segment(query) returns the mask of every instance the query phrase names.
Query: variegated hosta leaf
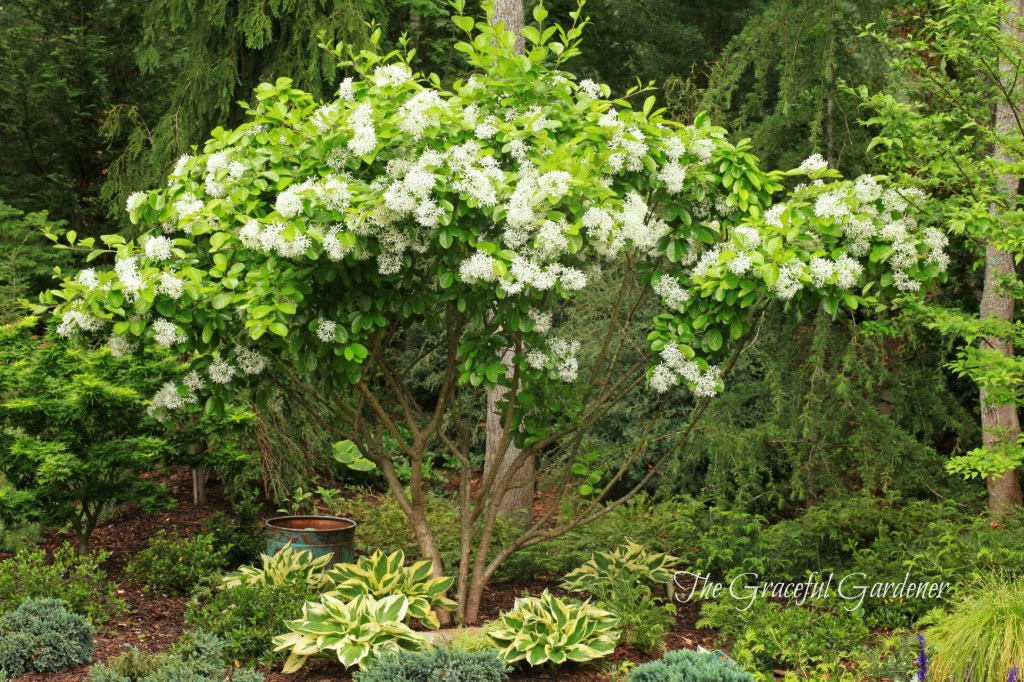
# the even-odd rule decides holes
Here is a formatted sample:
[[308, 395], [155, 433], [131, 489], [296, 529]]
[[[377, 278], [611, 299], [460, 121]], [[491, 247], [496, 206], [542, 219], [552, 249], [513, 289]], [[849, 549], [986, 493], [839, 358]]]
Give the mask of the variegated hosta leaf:
[[355, 564], [336, 564], [326, 575], [326, 579], [334, 587], [326, 594], [338, 599], [349, 600], [365, 595], [381, 598], [393, 595], [401, 595], [409, 601], [409, 615], [429, 627], [438, 629], [439, 623], [434, 609], [455, 610], [458, 604], [442, 595], [452, 585], [453, 579], [449, 577], [432, 578], [432, 564], [428, 561], [422, 561], [409, 566], [404, 565], [405, 557], [403, 552], [397, 551], [389, 555], [379, 551], [368, 557], [359, 557]]
[[533, 667], [548, 662], [559, 663], [569, 660], [580, 662], [596, 659], [610, 654], [615, 648], [619, 635], [615, 630], [618, 621], [613, 614], [591, 605], [589, 601], [581, 603], [563, 601], [546, 591], [538, 598], [531, 597], [517, 598], [512, 610], [501, 615], [496, 626], [488, 630], [487, 634], [498, 647], [502, 658], [507, 664], [523, 660]]
[[222, 578], [222, 588], [236, 587], [242, 584], [259, 585], [278, 585], [301, 579], [315, 589], [323, 588], [326, 581], [324, 570], [332, 557], [330, 554], [314, 558], [312, 552], [307, 550], [296, 551], [290, 543], [273, 555], [261, 554], [262, 568], [242, 566], [235, 572], [227, 574]]
[[318, 602], [308, 602], [303, 606], [302, 617], [285, 623], [290, 632], [276, 636], [273, 641], [276, 651], [290, 651], [284, 670], [287, 674], [298, 670], [309, 656], [331, 651], [345, 667], [357, 666], [362, 667], [382, 653], [390, 651], [418, 651], [428, 646], [427, 641], [403, 622], [409, 610], [409, 601], [402, 595], [392, 595], [379, 599], [366, 595], [360, 595], [347, 602], [325, 593]]
[[616, 582], [624, 581], [644, 583], [652, 587], [658, 585], [671, 586], [678, 558], [665, 553], [650, 552], [644, 546], [627, 539], [627, 544], [619, 547], [609, 553], [596, 553], [582, 566], [568, 573], [563, 580], [562, 586], [569, 591], [584, 591], [593, 593], [602, 588], [613, 587]]

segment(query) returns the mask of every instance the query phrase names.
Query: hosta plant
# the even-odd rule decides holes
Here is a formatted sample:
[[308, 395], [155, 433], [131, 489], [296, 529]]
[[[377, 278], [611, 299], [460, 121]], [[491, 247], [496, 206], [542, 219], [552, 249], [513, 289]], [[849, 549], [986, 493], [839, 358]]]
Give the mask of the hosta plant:
[[449, 577], [432, 577], [432, 566], [430, 561], [421, 561], [409, 566], [404, 566], [405, 554], [400, 550], [388, 555], [378, 551], [369, 557], [358, 557], [356, 564], [336, 564], [327, 574], [327, 580], [335, 585], [329, 594], [344, 600], [352, 599], [360, 595], [368, 595], [379, 598], [391, 595], [403, 595], [408, 601], [408, 615], [431, 628], [439, 628], [439, 621], [433, 609], [456, 610], [457, 604], [443, 595], [451, 586], [454, 580]]
[[643, 546], [627, 539], [627, 544], [619, 547], [613, 551], [596, 553], [582, 566], [568, 573], [563, 580], [563, 587], [568, 590], [580, 592], [585, 591], [596, 595], [620, 581], [642, 582], [650, 587], [665, 585], [667, 589], [671, 586], [678, 559], [668, 554], [649, 551]]
[[361, 668], [384, 652], [419, 651], [429, 646], [423, 636], [413, 631], [403, 622], [408, 612], [408, 601], [403, 595], [390, 595], [379, 600], [367, 595], [359, 595], [347, 603], [329, 595], [322, 595], [320, 602], [308, 602], [304, 605], [301, 619], [285, 622], [290, 632], [274, 637], [275, 651], [290, 651], [283, 668], [284, 674], [298, 671], [309, 657], [324, 652], [333, 652], [345, 667], [357, 666]]
[[262, 569], [251, 566], [242, 566], [236, 571], [225, 575], [222, 580], [222, 587], [227, 588], [238, 586], [242, 584], [259, 585], [280, 585], [286, 582], [303, 579], [311, 588], [318, 589], [324, 586], [326, 579], [324, 570], [332, 558], [330, 554], [314, 558], [312, 552], [305, 550], [296, 550], [289, 544], [273, 555], [262, 555]]
[[532, 667], [548, 662], [559, 664], [569, 661], [584, 662], [607, 656], [615, 649], [619, 634], [615, 629], [618, 621], [613, 614], [593, 606], [589, 601], [579, 603], [563, 601], [546, 591], [539, 598], [531, 597], [518, 598], [512, 610], [502, 614], [496, 626], [487, 633], [499, 648], [501, 657], [507, 664], [525, 660]]

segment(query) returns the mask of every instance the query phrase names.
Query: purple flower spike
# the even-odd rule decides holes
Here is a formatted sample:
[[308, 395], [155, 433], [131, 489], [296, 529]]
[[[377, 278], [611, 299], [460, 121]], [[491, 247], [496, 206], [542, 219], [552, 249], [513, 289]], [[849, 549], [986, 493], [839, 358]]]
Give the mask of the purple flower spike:
[[1010, 671], [1009, 676], [1007, 682], [1017, 682], [1018, 674], [1018, 666], [1013, 666]]
[[926, 653], [925, 641], [923, 635], [919, 634], [917, 636], [919, 644], [919, 654], [916, 660], [918, 666], [917, 681], [920, 682], [924, 682], [927, 680], [928, 660]]

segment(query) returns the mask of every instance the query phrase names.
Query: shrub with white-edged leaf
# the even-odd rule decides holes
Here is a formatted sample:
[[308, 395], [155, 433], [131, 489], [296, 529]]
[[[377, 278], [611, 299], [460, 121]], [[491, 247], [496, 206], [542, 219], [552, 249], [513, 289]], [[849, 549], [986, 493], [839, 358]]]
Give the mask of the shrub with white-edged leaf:
[[488, 629], [487, 634], [499, 648], [502, 659], [507, 663], [523, 661], [534, 667], [546, 663], [585, 662], [606, 656], [613, 652], [618, 641], [617, 620], [610, 612], [597, 608], [587, 601], [581, 603], [562, 600], [546, 591], [539, 598], [531, 597], [516, 598], [513, 609], [502, 614], [494, 627]]
[[427, 639], [412, 630], [404, 623], [408, 610], [408, 600], [402, 595], [392, 595], [379, 600], [367, 595], [361, 595], [348, 602], [324, 594], [318, 602], [307, 602], [304, 606], [301, 618], [285, 623], [290, 632], [274, 637], [275, 651], [288, 651], [289, 655], [284, 664], [283, 672], [291, 673], [300, 669], [309, 657], [323, 653], [333, 654], [346, 667], [358, 666], [362, 668], [383, 652], [418, 651], [428, 647]]
[[378, 598], [394, 595], [404, 596], [408, 601], [408, 615], [431, 628], [438, 628], [440, 624], [433, 609], [456, 610], [457, 604], [443, 595], [451, 586], [454, 580], [449, 577], [432, 577], [432, 564], [428, 561], [419, 561], [410, 566], [404, 566], [405, 556], [401, 550], [388, 555], [378, 551], [369, 557], [359, 557], [355, 564], [335, 564], [325, 577], [334, 586], [327, 594], [345, 600], [353, 599], [361, 595], [368, 595]]

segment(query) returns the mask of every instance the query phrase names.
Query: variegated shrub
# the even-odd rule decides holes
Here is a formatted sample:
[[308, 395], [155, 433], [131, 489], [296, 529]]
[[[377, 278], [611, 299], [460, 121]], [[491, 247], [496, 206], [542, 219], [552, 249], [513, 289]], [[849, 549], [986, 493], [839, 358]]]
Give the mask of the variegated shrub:
[[327, 593], [342, 600], [349, 600], [361, 595], [368, 595], [379, 598], [391, 595], [402, 595], [407, 599], [409, 616], [432, 628], [439, 628], [439, 621], [433, 609], [456, 610], [457, 604], [443, 595], [451, 586], [454, 580], [449, 577], [432, 577], [432, 564], [428, 561], [421, 561], [405, 567], [405, 554], [400, 550], [388, 555], [379, 551], [368, 557], [358, 557], [356, 564], [337, 564], [327, 573], [326, 578], [334, 587]]
[[619, 635], [615, 629], [618, 621], [613, 614], [592, 605], [589, 600], [581, 603], [561, 600], [546, 591], [539, 597], [523, 597], [517, 599], [512, 610], [502, 614], [494, 627], [486, 632], [499, 648], [502, 659], [507, 663], [525, 661], [533, 667], [548, 662], [559, 664], [569, 661], [583, 662], [607, 656], [614, 651]]
[[313, 589], [321, 589], [326, 585], [325, 568], [332, 558], [330, 554], [314, 558], [312, 552], [307, 550], [296, 550], [289, 544], [273, 555], [262, 555], [262, 569], [251, 566], [240, 566], [238, 571], [227, 574], [222, 579], [222, 588], [236, 587], [242, 584], [259, 585], [279, 585], [290, 581], [303, 580]]
[[619, 547], [613, 551], [596, 553], [582, 566], [565, 575], [562, 585], [565, 589], [575, 592], [588, 592], [597, 596], [621, 581], [640, 582], [650, 587], [665, 585], [667, 591], [671, 588], [674, 575], [679, 559], [668, 554], [648, 551], [644, 546], [627, 539], [627, 544]]
[[410, 602], [402, 595], [390, 595], [379, 600], [367, 595], [360, 595], [347, 602], [325, 593], [318, 602], [308, 602], [303, 606], [302, 617], [285, 623], [290, 632], [274, 637], [275, 651], [290, 651], [283, 668], [284, 674], [298, 671], [310, 656], [326, 652], [334, 653], [345, 667], [357, 666], [361, 668], [384, 652], [418, 651], [428, 647], [427, 639], [412, 630], [404, 623]]

